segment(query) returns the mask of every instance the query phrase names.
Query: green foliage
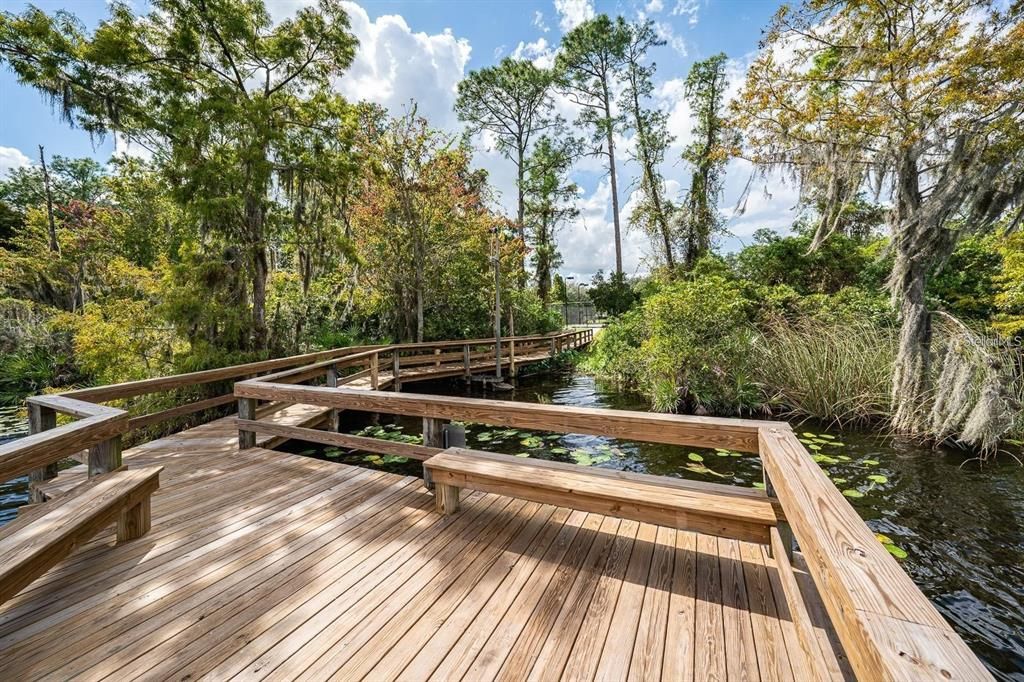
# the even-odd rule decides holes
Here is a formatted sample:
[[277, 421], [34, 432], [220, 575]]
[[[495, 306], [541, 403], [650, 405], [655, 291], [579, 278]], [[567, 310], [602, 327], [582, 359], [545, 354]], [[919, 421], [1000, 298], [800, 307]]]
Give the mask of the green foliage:
[[605, 279], [603, 272], [599, 270], [594, 276], [588, 289], [588, 296], [594, 304], [597, 310], [613, 316], [622, 315], [638, 302], [639, 297], [625, 277], [624, 273], [618, 272], [614, 273]]
[[927, 292], [933, 300], [933, 305], [962, 319], [977, 320], [987, 320], [995, 313], [996, 305], [995, 299], [997, 288], [996, 279], [1000, 274], [1003, 259], [997, 248], [997, 240], [993, 237], [969, 236], [961, 241], [946, 262], [928, 279]]
[[754, 348], [753, 366], [755, 379], [764, 387], [769, 402], [787, 412], [841, 422], [878, 422], [888, 416], [890, 408], [891, 367], [896, 351], [896, 331], [894, 327], [860, 321], [853, 317], [838, 323], [808, 317], [798, 322], [777, 322], [766, 325], [762, 331], [762, 340]]
[[993, 320], [992, 325], [995, 330], [1004, 336], [1024, 339], [1024, 232], [1005, 236], [997, 246], [1003, 262], [1001, 271], [994, 279], [997, 290], [994, 300], [998, 313]]
[[754, 234], [755, 241], [736, 256], [737, 271], [741, 277], [763, 285], [786, 285], [802, 295], [815, 294], [833, 294], [845, 287], [858, 285], [862, 274], [872, 258], [863, 241], [838, 233], [832, 235], [816, 248], [812, 249], [812, 235], [805, 233], [784, 237], [764, 228]]

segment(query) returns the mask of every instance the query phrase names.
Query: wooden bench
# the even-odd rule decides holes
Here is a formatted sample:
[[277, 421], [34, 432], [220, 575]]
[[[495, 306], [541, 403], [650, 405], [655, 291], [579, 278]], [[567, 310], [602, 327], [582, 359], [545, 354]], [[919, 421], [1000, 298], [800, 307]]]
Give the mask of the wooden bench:
[[602, 469], [588, 469], [571, 464], [522, 458], [479, 451], [452, 448], [425, 461], [424, 467], [433, 477], [437, 510], [446, 515], [458, 511], [460, 489], [465, 488], [602, 514], [735, 539], [770, 544], [770, 530], [784, 520], [780, 511], [762, 491], [732, 486]]
[[159, 488], [159, 476], [163, 466], [134, 469], [122, 469], [95, 477], [53, 500], [37, 505], [0, 530], [0, 604], [8, 600], [107, 526], [117, 522], [117, 542], [122, 543], [141, 537], [151, 529], [150, 502], [152, 493]]

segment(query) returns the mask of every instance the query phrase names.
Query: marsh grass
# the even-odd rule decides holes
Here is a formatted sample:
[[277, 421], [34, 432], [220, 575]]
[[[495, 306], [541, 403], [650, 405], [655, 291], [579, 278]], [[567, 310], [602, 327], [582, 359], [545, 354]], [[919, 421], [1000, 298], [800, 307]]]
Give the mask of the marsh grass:
[[888, 416], [891, 404], [891, 369], [897, 346], [897, 332], [892, 328], [869, 324], [828, 325], [807, 321], [795, 324], [780, 322], [772, 323], [763, 329], [759, 342], [754, 345], [755, 355], [753, 366], [756, 379], [767, 395], [768, 401], [785, 412], [841, 423], [865, 423], [881, 421]]

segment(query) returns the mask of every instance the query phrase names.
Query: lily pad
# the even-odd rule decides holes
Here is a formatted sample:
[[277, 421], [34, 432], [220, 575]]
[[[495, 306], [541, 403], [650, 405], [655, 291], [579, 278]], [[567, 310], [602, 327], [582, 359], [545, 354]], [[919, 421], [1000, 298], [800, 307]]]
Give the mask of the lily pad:
[[802, 432], [804, 433], [800, 434], [806, 438], [812, 439], [817, 437], [816, 434], [808, 432]]
[[560, 447], [550, 448], [550, 452], [554, 454], [566, 454], [570, 451], [568, 449]]
[[832, 481], [837, 485], [843, 485], [841, 484], [847, 483], [848, 479], [844, 478], [833, 478]]
[[871, 459], [866, 459], [861, 461], [862, 464], [869, 466], [877, 466], [881, 463], [877, 460]]
[[688, 459], [693, 462], [703, 462], [704, 458], [700, 455], [692, 452], [688, 454]]
[[895, 557], [899, 559], [904, 559], [908, 557], [908, 553], [903, 549], [899, 547], [894, 544], [889, 543], [883, 545], [888, 552]]
[[894, 541], [886, 535], [879, 533], [875, 533], [875, 536], [878, 541], [883, 544], [894, 544]]
[[493, 440], [493, 434], [490, 432], [483, 432], [476, 435], [475, 437], [477, 441], [485, 442]]
[[835, 437], [831, 435], [827, 434], [820, 434], [819, 433], [818, 438], [828, 440], [830, 441], [835, 440]]
[[523, 439], [519, 442], [522, 446], [532, 449], [540, 448], [543, 444], [543, 440], [538, 437], [532, 436]]
[[865, 495], [859, 491], [855, 489], [849, 489], [841, 491], [843, 495], [849, 498], [861, 498]]
[[516, 457], [529, 458], [530, 454], [526, 452], [521, 452], [515, 454]]
[[878, 484], [884, 484], [888, 482], [887, 476], [881, 475], [876, 474], [874, 475], [870, 475], [866, 478], [871, 481]]
[[766, 485], [762, 482], [753, 482], [752, 485], [754, 488], [764, 490]]

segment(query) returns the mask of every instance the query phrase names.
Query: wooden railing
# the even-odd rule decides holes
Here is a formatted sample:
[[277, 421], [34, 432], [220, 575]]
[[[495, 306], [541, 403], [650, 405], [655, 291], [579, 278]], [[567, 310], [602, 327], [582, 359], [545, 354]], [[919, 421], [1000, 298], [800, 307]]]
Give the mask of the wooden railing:
[[[89, 478], [118, 468], [121, 464], [121, 438], [134, 431], [236, 402], [233, 391], [144, 414], [131, 414], [123, 405], [111, 406], [101, 404], [210, 384], [262, 376], [266, 380], [283, 384], [322, 379], [327, 386], [345, 386], [366, 377], [369, 387], [378, 387], [380, 377], [385, 374], [390, 385], [399, 390], [404, 367], [408, 380], [417, 368], [430, 367], [430, 377], [457, 375], [494, 355], [494, 339], [347, 347], [170, 376], [68, 391], [60, 394], [37, 396], [27, 399], [31, 435], [0, 446], [0, 482], [27, 474], [34, 484], [55, 478], [59, 461], [75, 455], [88, 464]], [[543, 347], [559, 351], [578, 347], [592, 340], [592, 330], [587, 329], [542, 336], [516, 337], [502, 340], [503, 364], [515, 367], [515, 348], [528, 351]], [[58, 426], [58, 415], [72, 417], [74, 421]], [[42, 499], [33, 484], [30, 495], [34, 503]]]
[[[765, 496], [779, 507], [780, 522], [770, 528], [766, 541], [773, 555], [796, 634], [818, 680], [827, 676], [815, 633], [790, 560], [795, 541], [858, 680], [991, 680], [985, 668], [884, 548], [812, 458], [786, 423], [671, 415], [353, 389], [285, 384], [262, 378], [235, 383], [241, 416], [245, 402], [261, 400], [424, 418], [424, 434], [439, 434], [441, 425], [451, 420], [470, 421], [496, 426], [593, 435], [693, 447], [721, 448], [759, 454], [764, 470], [765, 492], [747, 489], [749, 496]], [[377, 439], [269, 424], [250, 417], [238, 420], [240, 447], [251, 444], [257, 432], [424, 460], [441, 451], [443, 443], [427, 435], [423, 445], [408, 445]], [[713, 491], [717, 484], [703, 484]]]

